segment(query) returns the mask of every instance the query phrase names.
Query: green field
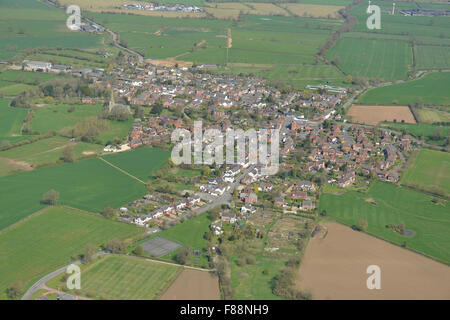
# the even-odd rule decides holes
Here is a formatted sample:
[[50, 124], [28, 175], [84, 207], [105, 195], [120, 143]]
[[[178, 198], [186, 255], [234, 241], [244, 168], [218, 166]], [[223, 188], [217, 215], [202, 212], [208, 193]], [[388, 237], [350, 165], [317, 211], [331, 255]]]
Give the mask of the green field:
[[[59, 203], [89, 211], [100, 212], [105, 206], [118, 207], [128, 203], [144, 195], [146, 191], [145, 185], [97, 158], [72, 163], [43, 168], [0, 178], [0, 194], [5, 196], [0, 214], [0, 230], [44, 207], [40, 202], [43, 194], [51, 189], [55, 189], [61, 193]], [[142, 156], [149, 155], [154, 157], [140, 163], [140, 171], [153, 172], [162, 166], [162, 160], [166, 161], [167, 157], [159, 156], [161, 149], [157, 153], [146, 149], [120, 153], [114, 156], [116, 163], [124, 164], [133, 161], [135, 152]]]
[[[25, 163], [34, 167], [46, 164], [53, 164], [60, 160], [63, 151], [66, 146], [73, 146], [76, 160], [86, 156], [83, 152], [92, 153], [96, 154], [104, 148], [99, 145], [80, 142], [69, 142], [70, 139], [56, 136], [54, 137], [40, 140], [36, 142], [0, 152], [0, 159], [8, 159], [17, 162]], [[10, 173], [17, 170], [17, 167], [12, 162], [9, 167], [5, 166], [5, 168], [0, 168], [0, 176]]]
[[167, 162], [170, 156], [170, 151], [153, 148], [142, 147], [135, 150], [133, 152], [119, 153], [103, 157], [105, 160], [135, 176], [145, 181], [149, 181], [155, 173], [161, 169]]
[[417, 80], [409, 81], [402, 83], [376, 88], [368, 91], [359, 99], [359, 103], [370, 104], [383, 104], [392, 105], [392, 103], [395, 99], [400, 105], [405, 105], [415, 103], [430, 105], [450, 105], [450, 97], [448, 93], [448, 84], [450, 81], [450, 72], [438, 72], [428, 74]]
[[354, 76], [359, 76], [369, 78], [376, 78], [386, 80], [399, 79], [406, 78], [409, 67], [412, 63], [412, 53], [410, 44], [405, 42], [385, 40], [364, 39], [342, 38], [337, 43], [327, 54], [327, 58], [331, 60], [337, 60], [340, 67], [346, 72]]
[[69, 48], [93, 48], [102, 47], [102, 36], [93, 35], [78, 31], [70, 31], [66, 26], [67, 16], [64, 11], [56, 8], [44, 2], [40, 2], [33, 0], [2, 0], [0, 4], [0, 58], [7, 59], [11, 58], [23, 52], [29, 48], [45, 47], [50, 48], [62, 47]]
[[3, 96], [15, 96], [25, 92], [27, 92], [35, 88], [35, 87], [30, 85], [22, 84], [16, 83], [18, 84], [11, 84], [11, 85], [0, 88], [0, 95]]
[[[82, 267], [82, 282], [81, 295], [104, 300], [149, 300], [157, 298], [167, 289], [167, 285], [177, 277], [180, 267], [154, 262], [133, 257], [115, 256], [107, 256]], [[54, 288], [65, 284], [60, 281], [60, 276], [48, 281], [47, 285]]]
[[415, 113], [416, 111], [418, 117], [419, 123], [427, 123], [432, 124], [438, 122], [450, 122], [450, 113], [442, 110], [434, 109], [436, 108], [421, 108], [416, 110]]
[[412, 186], [432, 192], [439, 191], [440, 194], [445, 194], [450, 197], [450, 153], [426, 149], [421, 149], [411, 165], [409, 166], [400, 183], [407, 185]]
[[[46, 133], [52, 130], [56, 131], [58, 133], [63, 129], [71, 128], [84, 119], [90, 117], [95, 117], [100, 115], [103, 109], [102, 105], [96, 104], [88, 104], [68, 105], [63, 104], [59, 105], [53, 105], [39, 108], [35, 111], [32, 122], [32, 130], [41, 133]], [[134, 120], [131, 119], [127, 121], [117, 121], [107, 120], [108, 128], [100, 133], [99, 138], [102, 143], [106, 144], [116, 138], [122, 139], [127, 136]], [[76, 108], [73, 112], [69, 112], [69, 108], [73, 106]]]
[[448, 46], [443, 47], [437, 46], [417, 46], [415, 53], [417, 61], [417, 69], [437, 69], [439, 68], [450, 69], [450, 47]]
[[[338, 65], [345, 71], [354, 76], [358, 75], [369, 78], [376, 78], [385, 80], [404, 79], [414, 71], [414, 66], [416, 70], [449, 68], [449, 41], [450, 19], [446, 17], [404, 16], [398, 11], [402, 9], [435, 8], [442, 9], [448, 9], [448, 5], [400, 1], [396, 3], [396, 15], [391, 15], [386, 12], [392, 9], [392, 1], [380, 0], [375, 4], [381, 7], [381, 30], [368, 30], [366, 23], [368, 18], [367, 9], [367, 2], [363, 2], [350, 10], [351, 14], [356, 17], [357, 21], [351, 32], [343, 33], [340, 40], [328, 51], [327, 57], [332, 60], [339, 57]], [[415, 58], [413, 67], [413, 46]]]
[[[232, 287], [235, 292], [234, 299], [239, 300], [277, 300], [282, 299], [272, 293], [273, 278], [280, 273], [285, 266], [285, 260], [257, 255], [255, 264], [242, 267], [239, 266], [235, 263], [239, 256], [232, 256], [230, 264], [231, 264], [231, 273]], [[269, 274], [263, 274], [264, 269], [269, 269]]]
[[0, 81], [3, 81], [11, 83], [22, 83], [31, 85], [35, 85], [61, 76], [54, 74], [34, 72], [23, 71], [11, 70], [6, 70], [0, 73]]
[[46, 133], [51, 130], [58, 132], [65, 127], [72, 127], [86, 117], [98, 116], [100, 114], [103, 107], [98, 104], [87, 104], [73, 105], [76, 109], [72, 112], [67, 112], [72, 105], [68, 105], [60, 104], [62, 105], [57, 105], [38, 108], [34, 114], [32, 122], [32, 130], [41, 133]]
[[13, 108], [9, 106], [11, 100], [0, 98], [0, 140], [6, 139], [8, 137], [12, 137], [20, 135], [23, 122], [28, 111], [27, 109]]
[[92, 215], [58, 207], [51, 207], [40, 214], [10, 229], [0, 233], [0, 282], [0, 300], [6, 298], [5, 290], [8, 285], [17, 280], [21, 280], [30, 285], [32, 280], [36, 281], [46, 273], [70, 263], [72, 257], [76, 257], [83, 253], [84, 248], [87, 243], [99, 246], [114, 238], [121, 238], [128, 237], [138, 234], [141, 230], [131, 225], [116, 222]]
[[[431, 201], [434, 197], [405, 188], [381, 182], [374, 182], [367, 193], [349, 191], [341, 195], [323, 194], [320, 200], [319, 211], [326, 210], [327, 215], [347, 225], [356, 225], [360, 219], [365, 219], [369, 222], [367, 232], [401, 245], [406, 241], [407, 247], [426, 254], [446, 262], [450, 262], [450, 218], [448, 214], [448, 201], [435, 204]], [[405, 228], [415, 232], [414, 236], [408, 237], [400, 235], [387, 228], [386, 224], [397, 224], [405, 222]], [[370, 202], [374, 200], [375, 204]]]
[[91, 159], [69, 164], [59, 165], [16, 174], [0, 178], [0, 193], [3, 199], [0, 211], [0, 230], [26, 217], [32, 213], [44, 207], [40, 202], [43, 194], [52, 189], [60, 192], [59, 203], [90, 211], [100, 212], [105, 206], [118, 207], [138, 198], [144, 195], [146, 191], [145, 186], [137, 181], [105, 163], [99, 159]]

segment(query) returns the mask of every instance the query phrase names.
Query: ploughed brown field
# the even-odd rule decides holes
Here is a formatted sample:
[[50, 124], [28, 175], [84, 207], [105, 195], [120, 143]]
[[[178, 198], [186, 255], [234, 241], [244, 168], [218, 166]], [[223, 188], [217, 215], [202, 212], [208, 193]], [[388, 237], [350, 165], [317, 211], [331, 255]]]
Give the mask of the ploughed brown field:
[[193, 269], [185, 269], [181, 274], [164, 294], [161, 298], [161, 300], [216, 300], [220, 299], [219, 293], [218, 278], [213, 274], [209, 272], [192, 270]]
[[[311, 238], [300, 268], [300, 279], [296, 285], [302, 290], [309, 289], [315, 299], [450, 299], [450, 267], [410, 251], [336, 223], [330, 223], [326, 225], [328, 232], [325, 238], [318, 236]], [[369, 276], [366, 272], [368, 265], [378, 265], [381, 270], [381, 289], [368, 289], [366, 283]]]
[[348, 115], [352, 118], [352, 122], [374, 125], [384, 121], [393, 122], [395, 120], [399, 123], [401, 123], [403, 119], [405, 123], [416, 123], [413, 115], [410, 110], [407, 106], [363, 106], [355, 105], [350, 108]]

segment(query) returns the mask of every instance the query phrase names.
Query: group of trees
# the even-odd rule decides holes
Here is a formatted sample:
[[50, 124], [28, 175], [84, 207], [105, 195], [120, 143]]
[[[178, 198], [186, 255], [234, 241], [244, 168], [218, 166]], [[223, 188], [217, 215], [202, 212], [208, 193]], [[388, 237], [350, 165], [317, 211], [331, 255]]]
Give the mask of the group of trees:
[[175, 258], [176, 261], [181, 264], [184, 265], [188, 264], [190, 259], [192, 255], [192, 247], [190, 246], [184, 246], [186, 247], [182, 247], [178, 252]]
[[56, 205], [58, 200], [59, 200], [59, 192], [53, 189], [44, 194], [41, 201], [44, 204], [52, 205]]

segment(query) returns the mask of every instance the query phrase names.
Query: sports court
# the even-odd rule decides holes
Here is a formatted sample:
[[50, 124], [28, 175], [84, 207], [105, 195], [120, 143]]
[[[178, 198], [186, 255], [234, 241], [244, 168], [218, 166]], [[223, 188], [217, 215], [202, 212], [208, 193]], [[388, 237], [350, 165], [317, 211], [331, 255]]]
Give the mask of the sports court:
[[177, 248], [181, 247], [181, 245], [177, 243], [160, 237], [156, 237], [156, 238], [151, 239], [142, 244], [143, 250], [147, 253], [151, 255], [156, 257], [160, 257], [167, 254], [172, 251], [177, 249]]

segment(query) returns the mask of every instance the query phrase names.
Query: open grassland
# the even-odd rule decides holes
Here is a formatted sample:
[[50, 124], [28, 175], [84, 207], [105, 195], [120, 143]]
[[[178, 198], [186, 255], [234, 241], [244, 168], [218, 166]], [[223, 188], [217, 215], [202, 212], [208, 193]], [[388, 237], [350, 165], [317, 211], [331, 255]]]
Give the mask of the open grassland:
[[4, 168], [0, 168], [0, 176], [6, 175], [21, 169], [27, 170], [47, 164], [54, 164], [59, 161], [65, 148], [69, 146], [73, 148], [75, 156], [75, 160], [85, 157], [89, 155], [94, 155], [101, 151], [103, 147], [99, 145], [81, 142], [70, 142], [68, 138], [56, 137], [40, 140], [33, 143], [14, 148], [0, 152], [0, 159], [7, 163]]
[[[324, 239], [317, 237], [310, 240], [300, 267], [299, 280], [296, 285], [302, 290], [310, 290], [314, 299], [397, 299], [450, 299], [450, 292], [447, 287], [450, 280], [450, 267], [406, 250], [336, 223], [327, 223], [325, 226], [328, 232]], [[374, 264], [381, 268], [381, 290], [368, 290], [366, 286], [368, 275], [366, 271], [367, 267]]]
[[[274, 277], [280, 273], [285, 266], [285, 260], [271, 257], [265, 257], [261, 255], [257, 255], [255, 264], [243, 266], [243, 267], [237, 265], [236, 260], [240, 257], [236, 256], [233, 256], [230, 263], [231, 267], [231, 275], [232, 287], [235, 293], [234, 299], [241, 300], [280, 300], [281, 298], [273, 294], [272, 289]], [[263, 273], [267, 268], [268, 274]]]
[[347, 115], [350, 117], [352, 122], [374, 125], [384, 121], [395, 122], [416, 123], [413, 115], [410, 110], [408, 106], [369, 106], [354, 105], [350, 109]]
[[161, 300], [220, 300], [218, 280], [216, 275], [209, 272], [205, 272], [189, 269], [184, 269], [182, 273], [162, 296]]
[[143, 184], [98, 159], [90, 159], [69, 164], [59, 165], [16, 174], [0, 178], [0, 194], [2, 194], [2, 206], [0, 210], [0, 230], [26, 217], [32, 213], [44, 207], [41, 203], [42, 195], [52, 189], [59, 191], [60, 195], [59, 203], [70, 206], [90, 211], [100, 212], [105, 206], [118, 207], [138, 198], [144, 195], [146, 190]]
[[450, 97], [448, 94], [448, 83], [450, 83], [450, 72], [438, 72], [428, 74], [417, 80], [409, 81], [402, 83], [377, 88], [367, 91], [359, 100], [360, 103], [369, 104], [367, 103], [378, 104], [392, 104], [393, 101], [397, 101], [397, 103], [405, 105], [412, 103], [416, 103], [430, 105], [450, 105]]
[[45, 274], [57, 268], [70, 263], [72, 257], [78, 257], [83, 251], [87, 243], [99, 246], [114, 238], [121, 238], [130, 237], [142, 231], [137, 227], [105, 219], [97, 216], [59, 207], [52, 207], [39, 214], [10, 229], [0, 233], [0, 282], [0, 299], [6, 299], [5, 291], [8, 285], [17, 280], [21, 280], [28, 284], [32, 279], [37, 280]]
[[[327, 215], [347, 225], [356, 225], [361, 218], [368, 221], [367, 232], [400, 245], [405, 243], [408, 248], [421, 252], [445, 262], [450, 263], [450, 218], [448, 214], [448, 202], [443, 200], [435, 205], [432, 201], [434, 197], [405, 188], [381, 182], [374, 182], [367, 193], [362, 193], [350, 191], [340, 195], [330, 194], [323, 194], [320, 200], [319, 211], [326, 210]], [[414, 235], [409, 237], [401, 235], [385, 227], [389, 224], [397, 224], [405, 222], [405, 228], [413, 231]]]
[[432, 192], [436, 192], [450, 197], [450, 153], [426, 149], [421, 149], [420, 151], [406, 171], [401, 181], [403, 184], [428, 191]]
[[101, 47], [102, 36], [70, 31], [66, 26], [67, 16], [63, 10], [59, 10], [44, 2], [40, 2], [33, 0], [3, 0], [0, 4], [0, 57], [9, 58], [21, 53], [28, 48], [49, 47], [84, 48], [92, 48]]
[[404, 42], [385, 40], [342, 38], [331, 48], [327, 54], [328, 59], [335, 61], [344, 71], [354, 76], [358, 76], [388, 80], [406, 78], [409, 67], [412, 63], [412, 59], [411, 44]]
[[143, 147], [137, 149], [132, 152], [119, 153], [103, 157], [104, 159], [116, 166], [129, 173], [145, 181], [149, 181], [153, 176], [157, 172], [167, 163], [170, 155], [169, 151], [160, 149]]
[[[94, 299], [111, 300], [150, 300], [158, 298], [164, 293], [170, 283], [179, 275], [180, 267], [150, 261], [135, 257], [115, 256], [102, 257], [95, 261], [82, 267], [82, 288], [78, 293], [83, 296], [87, 296]], [[63, 290], [68, 290], [64, 287], [65, 283], [61, 281], [59, 276], [47, 282], [48, 286], [53, 288], [62, 287]]]

